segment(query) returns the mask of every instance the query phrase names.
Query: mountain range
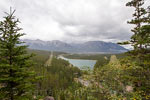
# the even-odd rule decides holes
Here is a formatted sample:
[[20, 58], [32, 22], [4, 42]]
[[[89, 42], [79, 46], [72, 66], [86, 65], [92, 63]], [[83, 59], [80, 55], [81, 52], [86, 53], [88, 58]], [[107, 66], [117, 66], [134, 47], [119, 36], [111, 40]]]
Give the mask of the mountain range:
[[82, 43], [66, 43], [58, 40], [46, 41], [41, 40], [37, 39], [37, 40], [24, 39], [23, 41], [24, 41], [26, 45], [28, 45], [30, 49], [44, 50], [51, 51], [58, 51], [72, 53], [120, 53], [125, 52], [128, 50], [123, 47], [117, 44], [109, 42], [99, 41], [89, 41]]

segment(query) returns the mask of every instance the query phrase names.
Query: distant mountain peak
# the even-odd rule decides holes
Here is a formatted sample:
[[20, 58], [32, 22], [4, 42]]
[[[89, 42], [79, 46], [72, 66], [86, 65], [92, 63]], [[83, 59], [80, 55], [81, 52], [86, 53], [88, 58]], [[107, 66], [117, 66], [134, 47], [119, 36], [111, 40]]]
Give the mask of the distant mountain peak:
[[28, 46], [29, 44], [29, 48], [34, 49], [44, 50], [53, 51], [58, 51], [78, 53], [102, 53], [100, 52], [107, 53], [118, 53], [125, 52], [128, 50], [123, 47], [117, 44], [109, 42], [99, 41], [89, 41], [82, 43], [67, 43], [57, 40], [47, 41], [39, 40], [41, 39], [34, 40], [33, 40], [26, 39], [22, 41], [25, 41]]

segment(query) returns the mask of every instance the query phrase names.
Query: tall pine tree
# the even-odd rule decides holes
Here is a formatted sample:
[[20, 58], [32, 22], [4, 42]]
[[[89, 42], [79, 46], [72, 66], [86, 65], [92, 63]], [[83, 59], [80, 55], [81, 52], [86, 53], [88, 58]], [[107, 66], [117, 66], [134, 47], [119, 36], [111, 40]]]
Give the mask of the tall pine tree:
[[34, 77], [34, 72], [32, 72], [31, 73], [30, 68], [33, 64], [31, 60], [29, 59], [33, 56], [32, 55], [28, 55], [26, 49], [28, 47], [22, 44], [23, 42], [20, 41], [20, 37], [24, 35], [24, 33], [20, 33], [20, 32], [22, 29], [18, 27], [19, 21], [14, 15], [14, 12], [16, 11], [11, 12], [10, 10], [10, 14], [6, 13], [7, 15], [2, 22], [1, 20], [0, 23], [0, 99], [3, 100], [29, 100], [29, 95], [31, 95], [31, 93], [33, 86], [32, 81], [33, 83]]
[[145, 0], [132, 0], [125, 5], [131, 7], [135, 8], [135, 10], [133, 14], [133, 19], [127, 23], [129, 24], [133, 24], [135, 27], [131, 30], [133, 33], [132, 37], [131, 37], [130, 41], [128, 41], [121, 44], [130, 44], [135, 48], [127, 53], [130, 55], [131, 59], [129, 59], [133, 62], [134, 60], [136, 64], [136, 66], [139, 66], [139, 68], [134, 68], [134, 72], [132, 73], [131, 77], [135, 77], [132, 79], [134, 82], [134, 86], [136, 91], [143, 91], [144, 94], [149, 95], [150, 91], [150, 77], [149, 79], [150, 73], [150, 8], [148, 7], [149, 8], [144, 7]]
[[143, 7], [144, 3], [144, 0], [132, 0], [125, 5], [131, 7], [135, 8], [135, 10], [133, 14], [133, 19], [130, 21], [128, 21], [128, 24], [131, 24], [135, 26], [131, 31], [133, 32], [133, 34], [130, 40], [130, 41], [125, 42], [121, 43], [118, 44], [131, 44], [134, 48], [133, 50], [128, 53], [132, 55], [132, 57], [136, 57], [137, 59], [137, 57], [141, 59], [143, 59], [144, 54], [149, 54], [150, 52], [149, 53], [150, 39], [150, 34], [149, 30], [150, 24], [149, 6], [148, 9], [146, 9]]
[[145, 14], [145, 9], [142, 7], [144, 3], [144, 0], [133, 0], [129, 2], [125, 5], [127, 6], [135, 8], [135, 10], [133, 14], [133, 19], [130, 21], [127, 22], [130, 24], [136, 25], [135, 26], [131, 31], [134, 33], [131, 38], [130, 43], [134, 48], [134, 50], [137, 50], [142, 47], [141, 44], [138, 44], [138, 36], [140, 31], [141, 25], [143, 21], [143, 17]]

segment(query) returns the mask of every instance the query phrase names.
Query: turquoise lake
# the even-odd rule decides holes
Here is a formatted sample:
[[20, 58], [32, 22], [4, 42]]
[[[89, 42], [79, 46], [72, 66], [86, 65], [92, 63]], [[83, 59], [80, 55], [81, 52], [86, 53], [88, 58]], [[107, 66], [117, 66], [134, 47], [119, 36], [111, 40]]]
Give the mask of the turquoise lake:
[[62, 56], [57, 57], [68, 61], [69, 61], [70, 65], [71, 63], [72, 65], [77, 67], [80, 68], [80, 69], [89, 67], [90, 69], [94, 69], [93, 68], [96, 63], [96, 60], [90, 60], [76, 59], [69, 59]]

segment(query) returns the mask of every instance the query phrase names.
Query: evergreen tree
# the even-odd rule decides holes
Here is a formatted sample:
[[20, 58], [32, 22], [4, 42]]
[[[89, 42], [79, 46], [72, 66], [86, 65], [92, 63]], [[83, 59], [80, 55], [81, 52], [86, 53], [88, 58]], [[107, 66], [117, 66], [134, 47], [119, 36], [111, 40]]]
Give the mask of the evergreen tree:
[[10, 10], [10, 14], [6, 13], [7, 15], [2, 22], [1, 20], [0, 23], [0, 99], [3, 100], [29, 100], [29, 95], [31, 95], [31, 93], [33, 85], [32, 83], [34, 79], [34, 72], [30, 71], [30, 68], [33, 64], [31, 60], [29, 59], [33, 56], [32, 55], [28, 55], [26, 50], [27, 46], [23, 45], [19, 38], [25, 34], [20, 32], [22, 29], [18, 27], [19, 20], [14, 16], [14, 12], [16, 11], [11, 12]]
[[131, 77], [134, 77], [132, 81], [134, 81], [134, 86], [136, 91], [145, 91], [143, 92], [147, 95], [149, 95], [150, 77], [149, 79], [150, 71], [149, 73], [150, 67], [150, 10], [148, 6], [148, 8], [144, 8], [144, 0], [132, 0], [125, 5], [127, 6], [136, 8], [133, 14], [133, 19], [127, 23], [132, 24], [136, 26], [131, 30], [134, 34], [132, 35], [131, 40], [120, 44], [130, 44], [135, 48], [127, 53], [131, 56], [131, 58], [127, 60], [132, 60], [130, 61], [135, 62], [136, 66], [140, 67], [139, 68], [135, 67]]
[[131, 44], [134, 48], [135, 49], [129, 52], [132, 56], [136, 57], [140, 57], [139, 58], [143, 56], [143, 54], [147, 53], [145, 51], [145, 50], [147, 51], [148, 50], [148, 46], [150, 46], [150, 36], [149, 27], [150, 23], [149, 8], [147, 10], [143, 7], [144, 3], [144, 0], [133, 0], [129, 2], [125, 5], [127, 6], [135, 8], [135, 10], [133, 14], [133, 19], [130, 21], [128, 21], [128, 24], [132, 24], [136, 26], [131, 30], [134, 34], [132, 35], [131, 40], [126, 42], [120, 43], [118, 44]]
[[138, 35], [140, 31], [139, 29], [141, 28], [141, 25], [143, 21], [142, 19], [144, 18], [142, 18], [145, 13], [145, 9], [143, 8], [142, 7], [143, 3], [144, 5], [144, 1], [142, 0], [132, 0], [132, 1], [127, 3], [126, 6], [134, 7], [135, 8], [135, 12], [133, 14], [133, 18], [135, 18], [130, 21], [127, 22], [130, 24], [134, 24], [135, 25], [134, 29], [130, 30], [135, 34], [133, 36], [132, 34], [131, 40], [132, 41], [130, 41], [132, 45], [133, 45], [135, 50], [138, 50], [136, 49], [141, 48], [141, 43], [140, 45], [136, 42], [138, 42]]
[[[133, 0], [129, 2], [125, 5], [127, 6], [135, 8], [135, 10], [133, 14], [133, 19], [130, 21], [128, 21], [128, 24], [132, 24], [136, 26], [131, 30], [134, 33], [131, 38], [130, 41], [122, 42], [124, 43], [118, 43], [120, 44], [127, 45], [125, 44], [130, 44], [135, 48], [127, 53], [131, 55], [130, 56], [135, 58], [140, 61], [138, 62], [141, 64], [148, 64], [150, 65], [149, 61], [148, 59], [150, 58], [150, 47], [149, 49], [150, 45], [150, 8], [149, 6], [146, 10], [143, 6], [144, 4], [144, 0]], [[148, 61], [146, 61], [146, 63], [143, 61], [147, 60], [148, 60]]]

